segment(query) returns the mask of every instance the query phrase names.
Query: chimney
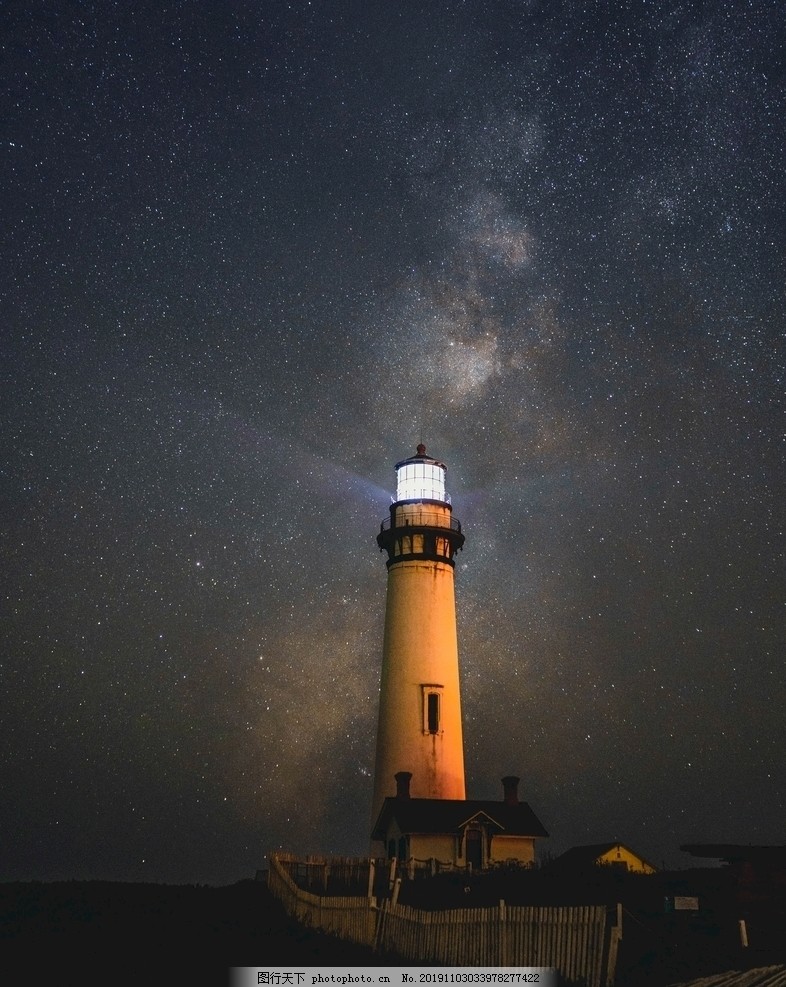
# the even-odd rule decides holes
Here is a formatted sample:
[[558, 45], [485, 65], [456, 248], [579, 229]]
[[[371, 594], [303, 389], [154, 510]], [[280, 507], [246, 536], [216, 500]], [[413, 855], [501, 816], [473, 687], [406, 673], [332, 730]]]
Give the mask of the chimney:
[[394, 775], [397, 787], [396, 798], [401, 799], [410, 799], [410, 781], [413, 773], [405, 771], [400, 771]]
[[521, 778], [514, 776], [507, 776], [502, 778], [504, 794], [504, 803], [510, 805], [515, 805], [519, 803], [518, 792], [518, 785]]

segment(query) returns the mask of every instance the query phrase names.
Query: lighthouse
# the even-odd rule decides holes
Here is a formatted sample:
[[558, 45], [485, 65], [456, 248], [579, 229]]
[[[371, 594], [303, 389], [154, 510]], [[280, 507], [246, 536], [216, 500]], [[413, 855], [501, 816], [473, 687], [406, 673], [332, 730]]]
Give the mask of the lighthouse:
[[445, 489], [446, 465], [427, 455], [422, 443], [414, 456], [395, 464], [396, 496], [376, 538], [381, 551], [386, 551], [388, 573], [372, 813], [375, 820], [386, 797], [395, 797], [404, 777], [409, 797], [417, 799], [465, 800], [465, 785], [454, 581], [454, 558], [465, 539]]

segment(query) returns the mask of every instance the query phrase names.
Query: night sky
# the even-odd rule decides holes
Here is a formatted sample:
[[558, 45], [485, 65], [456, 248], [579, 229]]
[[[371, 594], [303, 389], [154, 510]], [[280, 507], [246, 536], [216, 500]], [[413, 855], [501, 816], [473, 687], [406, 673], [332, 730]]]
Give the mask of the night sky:
[[456, 568], [468, 797], [502, 798], [500, 778], [510, 772], [552, 836], [544, 851], [618, 838], [657, 864], [688, 865], [681, 842], [783, 843], [786, 806], [786, 567], [784, 563], [786, 220], [786, 10], [779, 0], [707, 2], [230, 0], [103, 2], [12, 0], [2, 11], [0, 298], [2, 435], [2, 658], [0, 666], [0, 876], [3, 880], [80, 878], [226, 883], [252, 875], [272, 850], [366, 854], [387, 570], [374, 540], [394, 488], [393, 465], [423, 443], [448, 466], [448, 489], [467, 538]]

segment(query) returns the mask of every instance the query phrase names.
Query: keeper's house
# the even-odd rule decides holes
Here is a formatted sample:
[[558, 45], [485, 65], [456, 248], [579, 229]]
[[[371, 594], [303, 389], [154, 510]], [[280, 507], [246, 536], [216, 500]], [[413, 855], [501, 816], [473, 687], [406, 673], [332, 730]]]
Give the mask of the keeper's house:
[[372, 838], [383, 842], [389, 858], [420, 861], [436, 860], [438, 864], [484, 870], [503, 864], [532, 865], [535, 860], [535, 840], [549, 835], [528, 804], [518, 800], [518, 778], [510, 776], [503, 779], [504, 797], [502, 801], [411, 798], [409, 792], [410, 772], [400, 772], [395, 775], [397, 786], [397, 796], [385, 798], [373, 829]]

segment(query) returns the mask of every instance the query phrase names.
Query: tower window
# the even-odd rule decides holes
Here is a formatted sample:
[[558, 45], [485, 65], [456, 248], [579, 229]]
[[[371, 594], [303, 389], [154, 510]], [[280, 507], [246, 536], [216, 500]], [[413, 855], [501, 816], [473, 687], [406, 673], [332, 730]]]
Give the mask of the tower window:
[[423, 729], [424, 733], [435, 735], [441, 733], [441, 695], [443, 687], [441, 685], [425, 684], [421, 686], [422, 694]]
[[429, 693], [427, 699], [427, 710], [428, 732], [434, 734], [438, 733], [439, 727], [439, 695], [435, 693]]

